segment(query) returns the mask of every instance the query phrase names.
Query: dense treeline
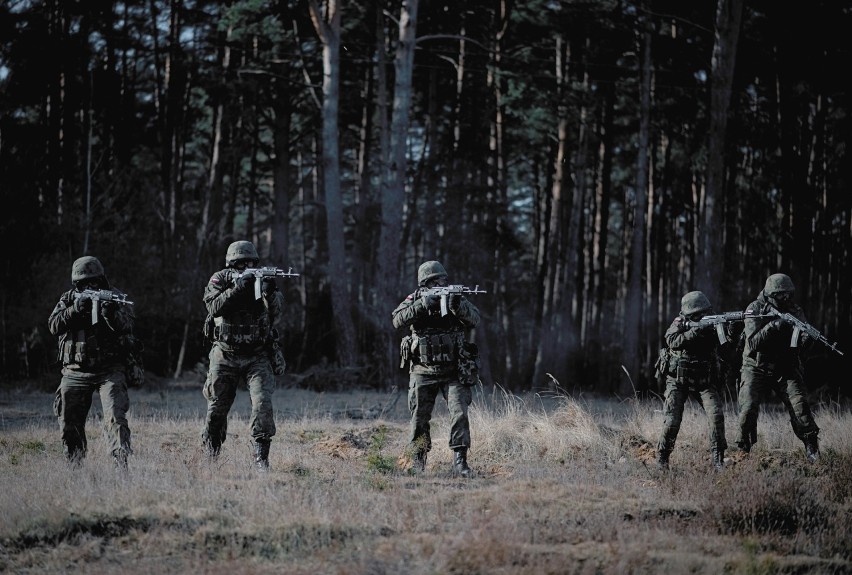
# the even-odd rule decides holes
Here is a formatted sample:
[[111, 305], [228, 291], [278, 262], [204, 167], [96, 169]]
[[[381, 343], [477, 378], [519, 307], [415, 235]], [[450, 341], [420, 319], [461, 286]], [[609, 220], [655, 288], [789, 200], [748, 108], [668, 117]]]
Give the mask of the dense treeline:
[[[286, 350], [294, 380], [322, 386], [400, 382], [390, 310], [414, 288], [417, 264], [429, 258], [442, 260], [455, 283], [476, 284], [490, 293], [475, 297], [485, 319], [475, 335], [484, 355], [484, 379], [518, 391], [558, 383], [569, 390], [620, 391], [655, 388], [649, 374], [662, 336], [685, 291], [703, 289], [719, 311], [744, 308], [774, 271], [788, 272], [812, 323], [849, 350], [852, 228], [850, 91], [843, 77], [852, 57], [852, 13], [839, 2], [817, 0], [802, 11], [778, 2], [730, 0], [712, 2], [531, 0], [445, 1], [188, 0], [17, 0], [0, 5], [0, 194], [3, 200], [0, 305], [3, 379], [20, 378], [25, 348], [33, 371], [57, 369], [45, 321], [58, 295], [68, 287], [71, 261], [85, 253], [100, 257], [111, 280], [134, 300], [149, 371], [167, 378], [204, 367], [202, 288], [234, 239], [254, 240], [267, 264], [295, 268], [299, 281], [281, 280], [289, 305]], [[841, 384], [816, 373], [813, 382], [836, 388]], [[821, 355], [818, 366], [832, 368], [838, 356]]]

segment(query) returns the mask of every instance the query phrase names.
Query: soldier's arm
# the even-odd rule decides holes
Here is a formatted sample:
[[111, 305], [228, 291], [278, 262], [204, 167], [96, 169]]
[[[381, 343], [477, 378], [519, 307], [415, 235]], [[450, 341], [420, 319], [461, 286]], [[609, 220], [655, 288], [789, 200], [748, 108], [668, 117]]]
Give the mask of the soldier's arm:
[[668, 347], [675, 350], [683, 348], [700, 335], [700, 330], [697, 328], [685, 328], [683, 325], [683, 319], [678, 316], [672, 323], [665, 333], [664, 338]]
[[244, 295], [237, 291], [235, 284], [226, 277], [226, 274], [216, 273], [210, 279], [205, 289], [203, 299], [208, 312], [215, 317], [221, 316], [230, 307], [234, 305], [235, 296], [239, 296]]
[[459, 305], [459, 309], [453, 312], [458, 320], [466, 327], [471, 328], [475, 327], [480, 322], [480, 313], [477, 307], [465, 297], [462, 297]]
[[284, 319], [284, 297], [281, 291], [276, 290], [276, 291], [264, 296], [267, 300], [269, 312], [271, 319], [271, 327], [277, 330], [279, 334], [283, 333]]
[[[752, 319], [745, 319], [744, 324], [745, 335], [751, 349], [758, 352], [764, 352], [778, 347], [785, 338], [789, 342], [792, 332], [786, 325], [786, 323], [779, 319], [756, 318]], [[759, 310], [755, 309], [753, 313], [758, 314]]]
[[68, 294], [64, 294], [52, 311], [48, 319], [48, 326], [49, 330], [52, 335], [59, 335], [66, 332], [84, 328], [86, 323], [91, 321], [89, 313], [81, 314], [74, 309], [73, 305], [73, 301]]
[[400, 328], [410, 326], [419, 317], [428, 315], [428, 311], [421, 297], [416, 297], [416, 293], [412, 293], [403, 301], [402, 301], [392, 313], [392, 321], [395, 328]]

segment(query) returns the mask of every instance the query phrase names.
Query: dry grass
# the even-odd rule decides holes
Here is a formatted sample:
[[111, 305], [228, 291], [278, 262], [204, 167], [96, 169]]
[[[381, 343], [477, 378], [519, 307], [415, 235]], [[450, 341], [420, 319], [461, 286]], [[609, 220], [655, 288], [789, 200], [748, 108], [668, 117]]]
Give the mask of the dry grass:
[[[82, 469], [69, 469], [64, 462], [49, 393], [0, 393], [0, 573], [134, 573], [457, 574], [790, 573], [852, 573], [852, 415], [835, 404], [814, 406], [824, 448], [822, 462], [809, 466], [784, 414], [773, 408], [761, 413], [759, 443], [747, 459], [733, 453], [724, 472], [713, 474], [708, 457], [706, 418], [697, 406], [688, 406], [669, 474], [658, 473], [653, 465], [654, 447], [662, 422], [659, 402], [573, 400], [560, 395], [519, 397], [500, 392], [478, 393], [471, 410], [475, 480], [455, 479], [450, 472], [447, 409], [439, 404], [433, 422], [434, 446], [425, 475], [413, 476], [395, 466], [405, 447], [407, 428], [405, 400], [376, 393], [324, 394], [282, 389], [275, 394], [278, 430], [272, 449], [272, 471], [261, 474], [252, 469], [247, 431], [248, 401], [245, 391], [238, 394], [222, 456], [211, 464], [198, 448], [204, 403], [197, 388], [133, 391], [131, 425], [135, 452], [128, 475], [113, 470], [99, 427], [97, 399], [88, 427], [90, 454]], [[728, 442], [733, 441], [735, 414], [726, 412]]]

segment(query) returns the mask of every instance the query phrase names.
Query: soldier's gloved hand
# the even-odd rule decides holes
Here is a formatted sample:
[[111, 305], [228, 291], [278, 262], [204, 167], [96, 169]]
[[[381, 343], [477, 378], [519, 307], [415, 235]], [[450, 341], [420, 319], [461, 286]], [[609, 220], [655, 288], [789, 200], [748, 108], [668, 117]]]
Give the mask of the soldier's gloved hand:
[[236, 278], [235, 283], [235, 290], [239, 292], [245, 291], [251, 288], [255, 280], [254, 275], [249, 273], [245, 273]]
[[426, 295], [422, 296], [423, 304], [426, 310], [431, 312], [440, 310], [440, 296], [432, 294], [433, 295]]
[[92, 300], [88, 295], [81, 295], [75, 299], [73, 306], [74, 311], [81, 314], [86, 314], [91, 312]]
[[109, 301], [101, 301], [99, 307], [99, 315], [103, 318], [108, 320], [112, 320], [114, 318], [117, 304]]
[[451, 312], [454, 313], [458, 312], [460, 308], [462, 295], [454, 293], [448, 296], [448, 307]]
[[263, 294], [268, 296], [277, 291], [277, 284], [274, 278], [263, 278], [261, 288]]

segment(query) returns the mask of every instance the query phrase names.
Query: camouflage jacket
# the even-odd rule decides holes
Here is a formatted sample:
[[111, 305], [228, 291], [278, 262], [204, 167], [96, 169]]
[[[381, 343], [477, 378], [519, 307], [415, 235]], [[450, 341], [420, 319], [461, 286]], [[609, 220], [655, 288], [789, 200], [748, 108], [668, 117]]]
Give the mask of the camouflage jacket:
[[255, 299], [254, 290], [248, 289], [241, 291], [236, 290], [234, 282], [236, 272], [230, 268], [225, 268], [212, 275], [205, 289], [203, 298], [209, 317], [214, 325], [211, 338], [228, 351], [245, 351], [267, 345], [280, 334], [283, 321], [284, 299], [283, 294], [276, 289], [270, 293], [263, 293], [260, 299]]

